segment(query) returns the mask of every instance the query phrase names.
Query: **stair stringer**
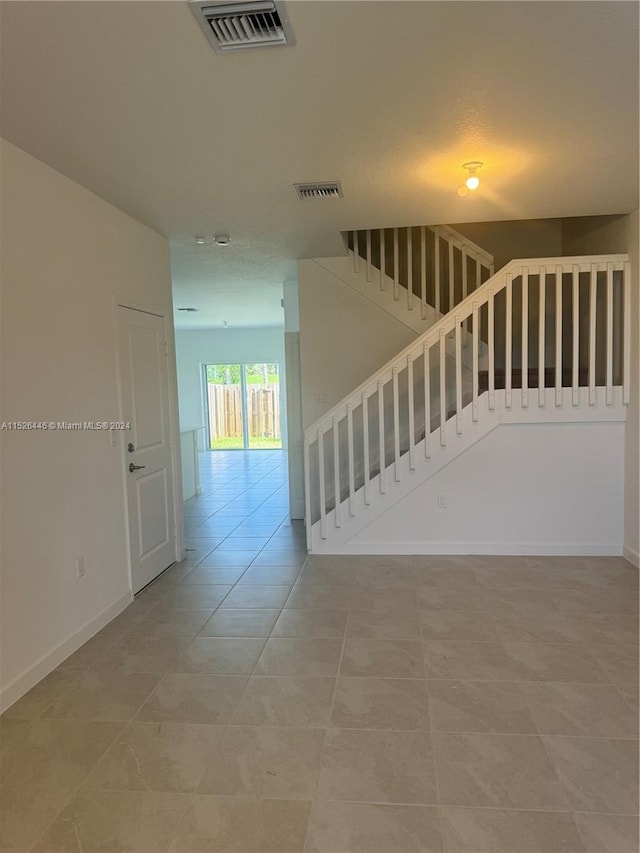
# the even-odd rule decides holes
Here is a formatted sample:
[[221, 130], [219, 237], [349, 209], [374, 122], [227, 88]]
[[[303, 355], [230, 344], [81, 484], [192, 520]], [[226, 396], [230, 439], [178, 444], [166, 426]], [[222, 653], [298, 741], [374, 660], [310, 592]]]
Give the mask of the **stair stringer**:
[[[380, 271], [373, 267], [373, 279], [367, 282], [365, 270], [354, 272], [352, 257], [353, 253], [349, 249], [349, 257], [325, 258], [314, 258], [314, 263], [333, 275], [343, 283], [414, 332], [417, 337], [423, 334], [444, 316], [430, 305], [426, 305], [426, 317], [422, 319], [421, 303], [415, 296], [413, 302], [414, 308], [410, 310], [407, 304], [407, 291], [404, 286], [398, 285], [401, 296], [397, 301], [393, 296], [394, 280], [383, 274], [384, 290], [379, 288]], [[472, 336], [464, 330], [462, 336], [463, 364], [470, 368], [472, 364]], [[486, 369], [487, 345], [481, 340], [478, 348], [480, 369]], [[454, 333], [447, 335], [446, 348], [447, 355], [454, 356]]]
[[561, 406], [553, 405], [551, 398], [554, 389], [547, 389], [547, 403], [543, 406], [531, 403], [524, 408], [519, 399], [515, 399], [510, 407], [505, 406], [505, 390], [495, 390], [495, 408], [489, 410], [489, 397], [485, 391], [478, 399], [478, 421], [473, 421], [471, 405], [466, 406], [461, 413], [461, 435], [456, 430], [456, 417], [450, 417], [446, 423], [446, 446], [440, 444], [440, 427], [431, 433], [431, 457], [425, 457], [425, 439], [415, 445], [415, 470], [410, 469], [409, 453], [403, 454], [398, 461], [397, 476], [394, 462], [385, 469], [386, 492], [380, 492], [380, 473], [370, 479], [371, 503], [365, 504], [364, 488], [358, 489], [354, 496], [355, 515], [351, 515], [349, 497], [341, 502], [341, 527], [335, 527], [335, 508], [326, 513], [327, 538], [322, 538], [322, 521], [312, 524], [309, 546], [309, 554], [362, 553], [361, 546], [349, 547], [349, 543], [360, 531], [369, 526], [396, 504], [500, 425], [506, 423], [549, 423], [626, 420], [626, 408], [621, 387], [614, 387], [612, 405], [605, 404], [605, 388], [595, 388], [595, 404], [589, 405], [589, 388], [580, 387], [579, 392], [579, 406], [572, 405], [572, 389], [563, 387]]

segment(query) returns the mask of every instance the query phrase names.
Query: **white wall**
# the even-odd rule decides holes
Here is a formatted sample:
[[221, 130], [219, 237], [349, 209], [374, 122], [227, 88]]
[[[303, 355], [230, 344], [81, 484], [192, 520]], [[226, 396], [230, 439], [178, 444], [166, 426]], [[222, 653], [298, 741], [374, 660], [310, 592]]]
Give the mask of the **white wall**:
[[298, 282], [303, 426], [307, 427], [331, 408], [413, 340], [417, 336], [403, 324], [362, 296], [312, 260], [303, 260], [298, 262]]
[[213, 330], [175, 331], [180, 422], [181, 430], [205, 426], [206, 414], [203, 408], [202, 383], [202, 364], [228, 363], [277, 362], [281, 365], [281, 409], [283, 436], [283, 446], [286, 446], [286, 388], [284, 342], [284, 327]]
[[497, 271], [512, 259], [538, 257], [555, 257], [562, 254], [562, 219], [543, 219], [541, 220], [518, 220], [456, 224], [452, 227], [494, 256], [495, 268]]
[[[385, 513], [348, 543], [344, 550], [366, 553], [444, 553], [543, 554], [548, 553], [617, 554], [622, 553], [624, 487], [624, 424], [618, 423], [500, 425]], [[436, 506], [438, 494], [446, 496], [447, 509], [438, 510]]]
[[[115, 293], [141, 305], [159, 308], [171, 319], [172, 305], [168, 244], [165, 239], [12, 145], [2, 142], [2, 421], [110, 421], [119, 419], [112, 297]], [[0, 432], [2, 469], [1, 704], [9, 705], [131, 601], [121, 438], [113, 448], [109, 432], [5, 431]], [[86, 576], [78, 580], [73, 559], [82, 553], [86, 559]]]

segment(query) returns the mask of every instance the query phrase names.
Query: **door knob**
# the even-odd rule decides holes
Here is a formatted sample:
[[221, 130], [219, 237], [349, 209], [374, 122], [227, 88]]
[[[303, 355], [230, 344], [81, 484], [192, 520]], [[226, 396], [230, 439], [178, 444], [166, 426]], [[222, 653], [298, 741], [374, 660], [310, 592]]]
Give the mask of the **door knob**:
[[131, 442], [129, 442], [127, 446], [127, 449], [129, 453], [131, 453], [135, 451], [135, 445]]
[[135, 465], [134, 463], [130, 463], [129, 467], [129, 471], [132, 473], [137, 470], [142, 469], [147, 467], [144, 465]]

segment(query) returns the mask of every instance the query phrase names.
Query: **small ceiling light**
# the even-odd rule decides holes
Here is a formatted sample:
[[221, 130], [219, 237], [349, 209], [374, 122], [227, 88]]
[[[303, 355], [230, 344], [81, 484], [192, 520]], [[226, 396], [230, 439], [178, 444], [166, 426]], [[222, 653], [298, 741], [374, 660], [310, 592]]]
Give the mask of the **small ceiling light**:
[[231, 243], [230, 236], [226, 235], [215, 235], [214, 240], [215, 244], [219, 246], [227, 246]]
[[474, 190], [478, 188], [480, 182], [476, 173], [478, 169], [482, 167], [483, 163], [479, 161], [469, 161], [471, 162], [464, 163], [462, 168], [467, 170], [469, 174], [465, 182], [466, 187], [470, 190]]
[[207, 242], [204, 236], [196, 235], [194, 239], [195, 239], [195, 243], [198, 245], [203, 245]]

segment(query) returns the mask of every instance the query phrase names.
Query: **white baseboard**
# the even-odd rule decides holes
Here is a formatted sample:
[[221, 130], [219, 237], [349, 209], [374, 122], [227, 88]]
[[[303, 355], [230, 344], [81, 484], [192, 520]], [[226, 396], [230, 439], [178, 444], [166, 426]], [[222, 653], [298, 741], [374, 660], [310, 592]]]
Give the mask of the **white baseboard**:
[[[480, 555], [535, 556], [620, 556], [623, 552], [621, 544], [589, 544], [568, 542], [564, 543], [526, 542], [511, 543], [507, 542], [380, 542], [355, 543], [345, 543], [333, 553], [340, 554], [417, 555]], [[315, 553], [330, 553], [327, 551], [319, 551]]]
[[133, 600], [133, 596], [130, 591], [88, 622], [72, 635], [39, 659], [30, 667], [0, 691], [0, 714], [12, 705], [53, 670], [123, 611]]
[[624, 546], [622, 553], [625, 558], [637, 568], [640, 568], [640, 554], [630, 548]]
[[290, 504], [290, 520], [304, 520], [304, 498], [300, 499], [294, 499]]

